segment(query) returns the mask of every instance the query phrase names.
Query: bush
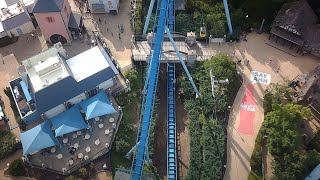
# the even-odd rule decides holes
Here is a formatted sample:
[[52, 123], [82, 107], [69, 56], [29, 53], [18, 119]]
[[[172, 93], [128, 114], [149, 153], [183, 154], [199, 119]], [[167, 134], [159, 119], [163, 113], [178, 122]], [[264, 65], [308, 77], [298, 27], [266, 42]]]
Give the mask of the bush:
[[9, 154], [19, 149], [20, 145], [20, 144], [16, 142], [16, 139], [12, 133], [8, 131], [0, 131], [0, 143], [1, 141], [0, 150], [0, 159], [2, 159], [6, 157]]
[[83, 178], [85, 178], [87, 174], [87, 169], [83, 167], [84, 168], [80, 168], [79, 171], [79, 176]]
[[13, 176], [21, 176], [25, 175], [26, 172], [24, 166], [23, 167], [23, 162], [20, 158], [18, 159], [17, 159], [12, 162], [11, 163], [8, 170], [9, 170], [9, 174]]
[[130, 149], [130, 145], [127, 141], [121, 140], [117, 140], [116, 143], [116, 151], [121, 153], [125, 153], [129, 151]]
[[[223, 177], [222, 170], [223, 160], [225, 153], [225, 136], [223, 120], [225, 116], [228, 104], [230, 100], [229, 97], [232, 92], [232, 88], [237, 89], [236, 68], [230, 58], [222, 54], [220, 54], [207, 61], [196, 63], [196, 68], [192, 73], [195, 82], [199, 90], [200, 97], [194, 100], [194, 93], [189, 81], [188, 78], [183, 77], [178, 79], [179, 82], [186, 99], [184, 102], [185, 109], [187, 110], [190, 121], [189, 125], [190, 141], [190, 164], [187, 179], [193, 180], [194, 179], [219, 179]], [[217, 86], [215, 90], [216, 100], [212, 97], [210, 79], [210, 69], [218, 79], [224, 79], [228, 78], [231, 84]], [[216, 109], [216, 113], [213, 111]]]
[[251, 156], [250, 163], [251, 169], [253, 172], [253, 174], [255, 174], [259, 176], [262, 176], [262, 157], [261, 142], [262, 140], [261, 129], [258, 134], [256, 139], [255, 144], [252, 155]]

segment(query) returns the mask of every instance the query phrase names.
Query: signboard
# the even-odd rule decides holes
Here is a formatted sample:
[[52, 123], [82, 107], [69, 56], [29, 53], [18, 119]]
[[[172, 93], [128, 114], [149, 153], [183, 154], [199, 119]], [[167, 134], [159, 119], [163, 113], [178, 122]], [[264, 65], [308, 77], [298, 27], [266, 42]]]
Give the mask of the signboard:
[[256, 71], [252, 71], [251, 74], [251, 83], [257, 83], [266, 84], [270, 84], [271, 82], [271, 75], [266, 73]]
[[254, 122], [256, 106], [256, 103], [254, 95], [254, 89], [252, 84], [248, 84], [245, 91], [245, 94], [241, 102], [240, 109], [240, 123], [238, 128], [238, 132], [243, 134], [252, 135], [253, 135], [254, 131]]

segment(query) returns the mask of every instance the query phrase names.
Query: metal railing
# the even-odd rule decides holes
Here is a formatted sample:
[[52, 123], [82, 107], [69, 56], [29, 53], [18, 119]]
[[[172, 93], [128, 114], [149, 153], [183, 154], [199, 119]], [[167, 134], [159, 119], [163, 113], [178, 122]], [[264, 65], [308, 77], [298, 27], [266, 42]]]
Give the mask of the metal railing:
[[83, 166], [84, 166], [100, 157], [101, 156], [109, 152], [110, 151], [112, 146], [111, 146], [115, 138], [116, 134], [118, 130], [119, 125], [121, 121], [123, 114], [122, 110], [119, 110], [119, 114], [120, 113], [117, 119], [117, 125], [115, 131], [110, 142], [110, 146], [107, 148], [105, 148], [95, 154], [87, 159], [88, 160], [83, 161], [78, 164], [74, 166], [73, 166], [65, 172], [55, 170], [50, 168], [44, 167], [38, 165], [26, 163], [28, 165], [33, 168], [34, 167], [58, 174], [65, 175], [67, 175], [73, 172]]

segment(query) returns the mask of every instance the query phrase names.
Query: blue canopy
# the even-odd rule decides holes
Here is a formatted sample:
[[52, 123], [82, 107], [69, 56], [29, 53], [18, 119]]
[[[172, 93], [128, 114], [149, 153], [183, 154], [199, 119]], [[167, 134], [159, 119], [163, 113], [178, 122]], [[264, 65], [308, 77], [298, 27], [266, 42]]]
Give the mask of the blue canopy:
[[27, 87], [24, 81], [20, 81], [20, 86], [21, 84], [22, 89], [27, 101], [30, 102], [32, 99], [29, 92]]
[[113, 107], [110, 102], [105, 92], [103, 91], [96, 95], [80, 103], [81, 108], [83, 109], [86, 115], [87, 119], [89, 119], [104, 115], [109, 114], [115, 113], [117, 112]]
[[23, 155], [27, 155], [52, 146], [59, 145], [59, 144], [52, 131], [48, 122], [49, 121], [46, 121], [29, 130], [25, 132], [20, 134], [20, 137], [23, 149]]
[[75, 106], [54, 117], [50, 119], [51, 122], [53, 126], [52, 129], [55, 130], [55, 136], [61, 136], [64, 134], [65, 134], [83, 129], [87, 128], [88, 126], [86, 122], [83, 119], [77, 106]]

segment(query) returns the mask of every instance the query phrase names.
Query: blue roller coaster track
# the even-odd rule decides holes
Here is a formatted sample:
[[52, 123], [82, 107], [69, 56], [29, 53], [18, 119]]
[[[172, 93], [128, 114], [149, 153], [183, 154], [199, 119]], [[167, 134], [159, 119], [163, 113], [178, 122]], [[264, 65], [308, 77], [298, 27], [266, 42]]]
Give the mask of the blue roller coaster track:
[[[151, 53], [152, 55], [148, 61], [148, 69], [146, 75], [145, 84], [143, 90], [143, 96], [140, 120], [136, 141], [136, 146], [128, 153], [129, 155], [132, 150], [134, 154], [130, 174], [133, 180], [141, 179], [145, 161], [149, 161], [148, 148], [148, 141], [151, 122], [156, 95], [160, 63], [160, 59], [162, 52], [162, 48], [165, 32], [167, 33], [168, 37], [171, 42], [188, 77], [194, 89], [197, 96], [199, 95], [197, 88], [176, 46], [170, 33], [175, 31], [175, 0], [158, 0], [153, 30], [156, 32], [155, 37], [152, 41], [151, 46]], [[177, 179], [177, 169], [176, 138], [176, 127], [175, 104], [175, 66], [172, 62], [167, 65], [167, 110], [167, 179], [173, 180]], [[151, 0], [145, 24], [143, 31], [143, 35], [146, 35], [155, 0]], [[226, 14], [229, 33], [232, 34], [232, 28], [227, 5], [227, 0], [223, 0]]]

